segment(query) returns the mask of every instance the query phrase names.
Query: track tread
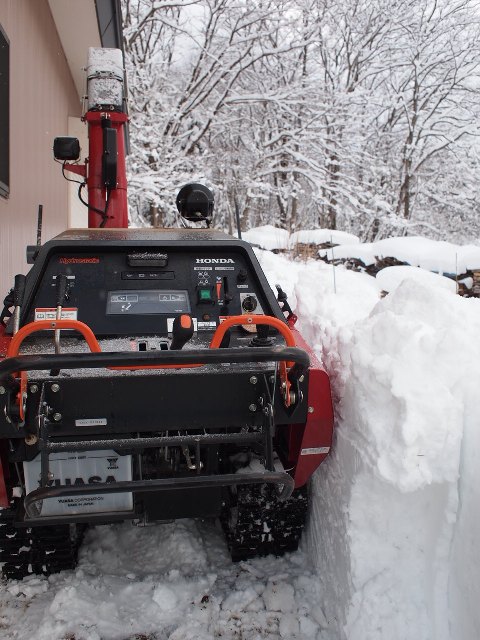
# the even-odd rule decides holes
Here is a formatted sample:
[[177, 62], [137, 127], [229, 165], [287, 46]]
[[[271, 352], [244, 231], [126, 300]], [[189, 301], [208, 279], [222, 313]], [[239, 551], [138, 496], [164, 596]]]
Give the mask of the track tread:
[[225, 506], [221, 516], [221, 520], [231, 555], [234, 562], [271, 554], [278, 556], [297, 550], [305, 523], [308, 507], [308, 499], [306, 486], [294, 491], [291, 498], [283, 502], [279, 501], [274, 487], [258, 485], [244, 485], [231, 492], [231, 502]]
[[12, 507], [7, 509], [0, 510], [0, 561], [3, 565], [1, 571], [4, 578], [8, 580], [13, 579], [20, 580], [31, 574], [48, 575], [65, 570], [70, 570], [76, 568], [79, 547], [86, 527], [75, 526], [73, 538], [70, 525], [44, 526], [25, 528], [18, 528], [14, 527], [16, 509]]

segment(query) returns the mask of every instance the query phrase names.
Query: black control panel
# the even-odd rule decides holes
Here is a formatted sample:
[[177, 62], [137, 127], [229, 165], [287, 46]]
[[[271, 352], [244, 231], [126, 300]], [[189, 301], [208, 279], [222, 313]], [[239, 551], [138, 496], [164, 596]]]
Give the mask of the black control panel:
[[180, 314], [188, 313], [192, 316], [195, 332], [213, 332], [224, 317], [249, 313], [262, 313], [284, 318], [249, 244], [215, 232], [210, 240], [200, 233], [194, 241], [195, 232], [189, 231], [182, 236], [182, 230], [176, 230], [176, 236], [153, 229], [142, 231], [146, 237], [139, 239], [137, 230], [122, 230], [122, 238], [109, 238], [113, 231], [84, 231], [89, 237], [88, 241], [80, 241], [66, 233], [46, 244], [42, 249], [28, 278], [26, 302], [21, 324], [56, 317], [57, 277], [66, 276], [68, 283], [68, 293], [62, 309], [62, 317], [83, 321], [99, 336], [167, 335], [171, 332], [174, 319]]

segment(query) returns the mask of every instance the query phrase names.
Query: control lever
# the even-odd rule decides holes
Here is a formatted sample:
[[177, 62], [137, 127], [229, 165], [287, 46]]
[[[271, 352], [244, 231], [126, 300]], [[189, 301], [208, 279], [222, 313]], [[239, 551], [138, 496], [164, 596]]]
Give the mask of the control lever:
[[13, 323], [13, 334], [17, 333], [19, 329], [20, 319], [20, 313], [24, 295], [25, 289], [26, 277], [22, 274], [16, 274], [14, 281], [13, 300], [14, 304]]
[[261, 347], [267, 347], [272, 345], [273, 341], [271, 337], [269, 337], [269, 325], [257, 325], [257, 334], [250, 343], [250, 346]]
[[233, 300], [233, 295], [230, 293], [229, 288], [228, 278], [227, 277], [223, 277], [224, 295], [224, 304], [227, 305]]
[[288, 297], [286, 293], [284, 292], [279, 284], [275, 285], [278, 293], [277, 300], [280, 304], [282, 312], [287, 312], [287, 321], [292, 319], [295, 324], [297, 318], [293, 312], [287, 300]]
[[[62, 307], [64, 306], [65, 300], [68, 296], [68, 280], [66, 275], [61, 274], [56, 277], [56, 320], [62, 320]], [[55, 353], [60, 354], [60, 330], [55, 330], [54, 335]], [[55, 376], [59, 374], [59, 370], [51, 370], [50, 375]]]
[[174, 320], [172, 330], [172, 340], [170, 346], [170, 350], [181, 350], [186, 343], [192, 338], [194, 331], [194, 327], [192, 317], [187, 314], [178, 315]]

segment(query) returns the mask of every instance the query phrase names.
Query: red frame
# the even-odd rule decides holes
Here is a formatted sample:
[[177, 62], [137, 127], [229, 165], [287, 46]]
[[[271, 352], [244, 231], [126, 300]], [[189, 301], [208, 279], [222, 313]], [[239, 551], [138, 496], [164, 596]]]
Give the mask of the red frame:
[[[306, 350], [310, 357], [311, 363], [309, 371], [308, 403], [309, 407], [305, 424], [293, 424], [287, 426], [288, 456], [287, 464], [294, 467], [295, 488], [304, 486], [314, 472], [327, 456], [332, 445], [334, 424], [334, 417], [330, 384], [329, 378], [315, 354], [296, 329], [292, 328], [297, 347]], [[329, 449], [325, 453], [311, 454], [301, 454], [302, 449], [317, 449], [320, 448]]]
[[[124, 127], [128, 120], [128, 116], [124, 113], [118, 112], [110, 112], [90, 111], [85, 114], [85, 119], [88, 124], [89, 145], [88, 176], [87, 180], [89, 205], [103, 211], [106, 206], [106, 189], [103, 184], [102, 175], [103, 149], [103, 136], [102, 121], [105, 117], [110, 120], [110, 126], [117, 130], [117, 184], [110, 194], [109, 204], [107, 213], [109, 217], [104, 227], [109, 228], [113, 227], [128, 228], [127, 183], [126, 175], [125, 144]], [[98, 228], [102, 222], [101, 216], [92, 209], [89, 209], [88, 228]]]

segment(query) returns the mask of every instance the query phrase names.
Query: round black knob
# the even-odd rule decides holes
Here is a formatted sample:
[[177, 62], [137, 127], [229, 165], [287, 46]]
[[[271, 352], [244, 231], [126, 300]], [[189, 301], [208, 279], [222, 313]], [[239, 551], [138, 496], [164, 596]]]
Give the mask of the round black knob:
[[243, 309], [248, 312], [252, 312], [257, 308], [258, 304], [258, 303], [257, 299], [253, 296], [246, 296], [243, 301], [242, 304]]
[[247, 271], [244, 269], [240, 269], [237, 275], [237, 281], [240, 283], [244, 283], [247, 279]]

